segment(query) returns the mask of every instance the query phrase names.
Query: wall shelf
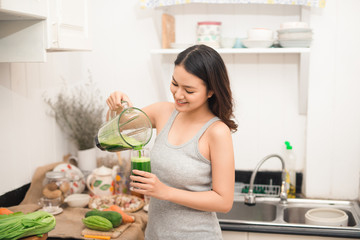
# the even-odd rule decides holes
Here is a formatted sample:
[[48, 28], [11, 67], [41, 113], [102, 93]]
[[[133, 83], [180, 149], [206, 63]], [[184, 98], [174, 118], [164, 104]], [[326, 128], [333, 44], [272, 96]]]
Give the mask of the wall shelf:
[[[300, 115], [307, 115], [308, 94], [309, 74], [309, 68], [311, 48], [282, 48], [278, 47], [276, 48], [220, 48], [216, 49], [220, 55], [225, 55], [264, 54], [294, 54], [299, 56], [298, 71], [298, 110]], [[147, 8], [169, 6], [163, 9], [164, 12], [168, 12], [168, 7], [181, 4], [188, 5], [185, 3], [202, 3], [210, 5], [213, 3], [236, 3], [232, 0], [198, 0], [170, 1], [140, 0], [147, 5]], [[316, 7], [325, 7], [325, 1], [318, 2], [318, 1], [307, 1], [302, 1], [299, 7], [299, 12], [294, 13], [300, 17], [298, 21], [309, 22], [310, 11], [310, 7], [315, 7], [315, 6], [310, 3], [320, 4]], [[186, 48], [180, 48], [178, 49], [153, 49], [149, 52], [154, 56], [159, 56], [164, 58], [164, 62], [169, 61], [169, 59], [183, 51]], [[284, 1], [266, 1], [269, 3], [274, 3], [273, 5], [284, 3]], [[223, 14], [224, 16], [227, 12], [231, 13], [231, 9], [225, 8]], [[202, 12], [202, 8], [196, 8], [194, 12]], [[180, 42], [193, 42], [187, 39], [179, 41]], [[210, 8], [210, 15], [214, 13], [214, 8]], [[181, 25], [184, 25], [186, 19], [181, 19]], [[254, 14], [257, 10], [252, 9], [254, 12], [249, 9], [247, 10]], [[255, 3], [255, 0], [250, 0], [246, 3]], [[235, 2], [239, 4], [244, 2], [240, 0]], [[278, 9], [279, 12], [285, 13]], [[225, 21], [228, 18], [224, 17]], [[247, 14], [245, 11], [243, 14]]]
[[[232, 48], [234, 49], [228, 48], [220, 48], [216, 50], [221, 54], [299, 54], [300, 57], [299, 68], [299, 114], [303, 115], [307, 115], [308, 86], [309, 68], [310, 48]], [[179, 53], [185, 49], [152, 49], [151, 54], [161, 55], [165, 56], [166, 55], [175, 55]]]
[[[308, 53], [310, 52], [310, 48], [233, 48], [235, 49], [227, 48], [218, 48], [220, 49], [215, 49], [221, 54], [255, 54], [260, 53], [258, 54], [274, 53], [278, 53], [282, 54], [289, 53]], [[154, 49], [150, 51], [153, 54], [177, 54], [184, 50], [185, 49]]]
[[326, 0], [318, 1], [320, 0], [309, 0], [295, 1], [273, 0], [218, 0], [140, 0], [140, 4], [142, 8], [154, 8], [161, 7], [178, 5], [185, 4], [197, 3], [210, 4], [268, 4], [273, 5], [277, 4], [288, 5], [299, 5], [311, 7], [315, 7], [324, 8], [326, 4]]

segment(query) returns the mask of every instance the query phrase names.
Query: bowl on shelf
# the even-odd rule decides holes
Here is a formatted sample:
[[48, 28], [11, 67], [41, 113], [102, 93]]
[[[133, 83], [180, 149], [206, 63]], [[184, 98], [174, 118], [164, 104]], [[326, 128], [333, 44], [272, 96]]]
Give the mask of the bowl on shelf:
[[233, 48], [235, 44], [236, 39], [231, 37], [221, 37], [220, 44], [222, 48]]
[[263, 28], [255, 28], [248, 30], [248, 40], [256, 40], [256, 41], [260, 40], [265, 41], [269, 41], [273, 39], [273, 31], [269, 29]]
[[268, 48], [272, 46], [274, 41], [272, 40], [256, 40], [246, 39], [242, 41], [243, 45], [248, 48]]

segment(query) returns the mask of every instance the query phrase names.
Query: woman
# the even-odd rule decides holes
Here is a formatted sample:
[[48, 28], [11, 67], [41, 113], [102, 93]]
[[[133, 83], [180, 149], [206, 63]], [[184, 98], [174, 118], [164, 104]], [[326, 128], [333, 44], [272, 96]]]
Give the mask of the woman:
[[[144, 238], [149, 240], [162, 239], [222, 239], [220, 227], [215, 212], [227, 212], [232, 208], [234, 188], [234, 157], [231, 133], [237, 130], [237, 125], [231, 118], [233, 114], [232, 96], [226, 67], [220, 55], [213, 49], [204, 45], [195, 45], [181, 52], [177, 57], [170, 87], [175, 103], [165, 102], [159, 102], [146, 107], [143, 110], [149, 117], [157, 132], [157, 136], [151, 152], [151, 163], [152, 173], [134, 170], [133, 173], [140, 176], [131, 176], [133, 191], [151, 197], [149, 208], [149, 218]], [[121, 100], [128, 101], [131, 106], [131, 101], [124, 93], [115, 92], [106, 100], [110, 110], [121, 110]]]

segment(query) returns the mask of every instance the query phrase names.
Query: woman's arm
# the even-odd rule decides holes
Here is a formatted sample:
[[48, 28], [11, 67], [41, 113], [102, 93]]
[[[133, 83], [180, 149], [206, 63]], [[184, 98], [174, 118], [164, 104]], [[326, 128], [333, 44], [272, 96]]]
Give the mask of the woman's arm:
[[214, 124], [217, 125], [209, 128], [209, 142], [212, 170], [213, 189], [211, 191], [195, 192], [177, 189], [163, 184], [154, 174], [135, 170], [134, 173], [144, 177], [131, 176], [132, 181], [140, 181], [136, 183], [132, 182], [130, 185], [134, 187], [133, 191], [160, 199], [169, 201], [192, 208], [204, 211], [227, 212], [231, 210], [233, 202], [234, 186], [235, 176], [233, 146], [230, 130], [228, 128], [223, 122]]
[[[146, 114], [149, 118], [152, 124], [153, 128], [157, 128], [157, 122], [161, 123], [167, 120], [174, 108], [174, 107], [173, 103], [167, 102], [158, 102], [145, 107], [142, 109]], [[111, 111], [116, 111], [118, 115], [119, 114], [123, 111], [123, 107], [121, 103], [123, 101], [127, 101], [130, 107], [134, 107], [129, 97], [124, 93], [119, 91], [114, 91], [116, 92], [111, 93], [109, 97], [107, 98], [106, 102], [109, 108], [108, 113], [107, 111], [106, 119], [108, 120], [110, 112]]]

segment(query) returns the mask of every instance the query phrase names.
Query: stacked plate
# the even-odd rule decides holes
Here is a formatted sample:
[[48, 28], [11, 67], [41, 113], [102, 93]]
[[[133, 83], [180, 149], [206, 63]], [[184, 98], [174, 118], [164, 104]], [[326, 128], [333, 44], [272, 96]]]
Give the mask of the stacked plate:
[[310, 47], [312, 40], [313, 33], [311, 28], [309, 28], [308, 24], [304, 22], [286, 22], [288, 23], [283, 23], [280, 25], [280, 29], [276, 32], [278, 32], [278, 37], [279, 43], [282, 47], [287, 48], [306, 48]]

